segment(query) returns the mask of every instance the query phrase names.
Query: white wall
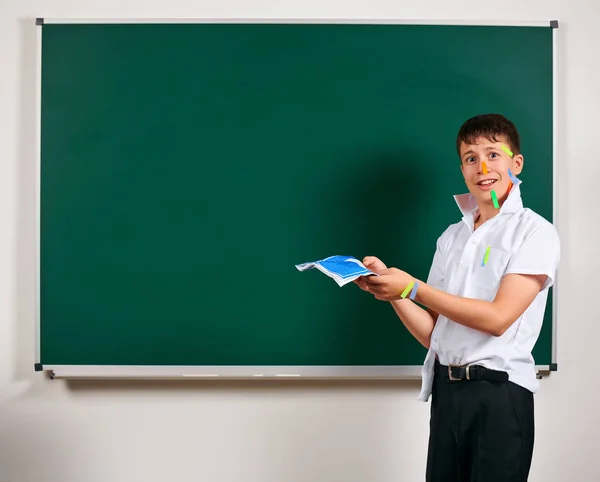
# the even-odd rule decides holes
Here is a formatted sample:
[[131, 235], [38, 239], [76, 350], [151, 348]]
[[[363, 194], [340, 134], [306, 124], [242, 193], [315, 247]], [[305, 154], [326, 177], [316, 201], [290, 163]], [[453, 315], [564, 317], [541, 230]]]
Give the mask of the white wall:
[[[34, 66], [34, 16], [58, 17], [357, 18], [390, 18], [560, 20], [560, 99], [561, 109], [558, 225], [564, 247], [559, 282], [559, 372], [544, 380], [536, 397], [537, 439], [531, 481], [597, 481], [597, 437], [600, 427], [597, 404], [597, 360], [600, 319], [593, 303], [598, 295], [595, 273], [600, 269], [595, 244], [600, 233], [599, 196], [600, 163], [598, 135], [600, 104], [600, 29], [598, 25], [599, 3], [594, 0], [512, 0], [488, 2], [481, 0], [384, 1], [312, 0], [294, 1], [197, 0], [106, 0], [95, 2], [83, 0], [0, 0], [0, 482], [122, 482], [207, 481], [214, 482], [413, 481], [424, 480], [429, 405], [417, 402], [418, 383], [236, 383], [124, 382], [67, 384], [33, 372], [34, 308], [33, 260]], [[510, 66], [510, 59], [498, 59], [498, 75]]]

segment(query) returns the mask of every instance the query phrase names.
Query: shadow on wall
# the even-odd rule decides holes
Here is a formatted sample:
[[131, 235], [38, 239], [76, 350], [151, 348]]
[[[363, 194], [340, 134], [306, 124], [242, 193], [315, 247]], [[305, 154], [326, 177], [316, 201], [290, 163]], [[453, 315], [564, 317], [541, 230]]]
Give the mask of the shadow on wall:
[[165, 395], [180, 393], [195, 393], [213, 396], [251, 394], [268, 397], [280, 391], [291, 392], [300, 394], [320, 390], [325, 390], [329, 393], [354, 394], [358, 391], [375, 390], [379, 393], [399, 393], [406, 390], [415, 391], [420, 387], [420, 380], [375, 380], [343, 379], [233, 379], [222, 378], [218, 380], [177, 379], [55, 379], [50, 383], [65, 383], [72, 396], [85, 398], [104, 393], [117, 398], [121, 396], [128, 397], [133, 394], [154, 394], [161, 393]]
[[15, 377], [18, 382], [27, 379], [32, 382], [39, 378], [40, 374], [34, 372], [36, 331], [35, 274], [36, 257], [35, 252], [35, 209], [36, 113], [36, 77], [37, 73], [36, 56], [37, 50], [35, 18], [21, 18], [19, 22], [20, 39], [18, 56], [20, 64], [17, 96], [19, 100], [18, 118], [17, 185], [17, 210], [16, 217], [17, 253], [14, 266], [15, 273], [16, 293], [15, 339], [11, 344], [15, 349]]

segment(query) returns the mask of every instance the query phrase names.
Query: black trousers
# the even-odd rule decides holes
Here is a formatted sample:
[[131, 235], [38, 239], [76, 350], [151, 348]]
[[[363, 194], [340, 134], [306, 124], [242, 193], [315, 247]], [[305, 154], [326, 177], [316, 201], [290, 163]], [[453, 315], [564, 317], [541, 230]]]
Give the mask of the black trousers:
[[430, 432], [426, 473], [426, 482], [527, 482], [533, 453], [534, 439], [534, 412], [533, 393], [511, 382], [470, 381], [466, 380], [453, 381], [437, 374], [434, 379], [431, 407]]

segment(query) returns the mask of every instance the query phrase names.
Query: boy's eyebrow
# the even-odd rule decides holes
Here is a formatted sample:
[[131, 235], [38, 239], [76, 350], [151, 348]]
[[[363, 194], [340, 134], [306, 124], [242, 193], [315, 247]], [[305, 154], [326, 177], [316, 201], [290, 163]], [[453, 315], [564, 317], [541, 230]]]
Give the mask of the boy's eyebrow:
[[[487, 151], [494, 150], [500, 150], [500, 148], [496, 147], [488, 147], [484, 149]], [[476, 152], [472, 150], [467, 150], [463, 155], [463, 156], [469, 154], [476, 154]]]

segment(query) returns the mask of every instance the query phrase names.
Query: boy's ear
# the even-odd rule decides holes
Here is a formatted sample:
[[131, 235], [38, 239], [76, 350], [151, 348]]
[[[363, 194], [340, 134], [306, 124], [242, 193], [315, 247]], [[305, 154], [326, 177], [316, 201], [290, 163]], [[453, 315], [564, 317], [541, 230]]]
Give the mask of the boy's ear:
[[513, 171], [516, 177], [517, 176], [523, 171], [524, 158], [522, 154], [518, 154], [513, 157]]

